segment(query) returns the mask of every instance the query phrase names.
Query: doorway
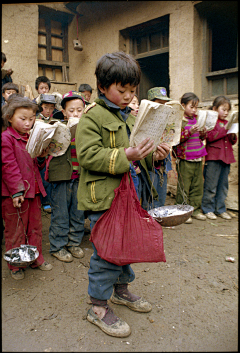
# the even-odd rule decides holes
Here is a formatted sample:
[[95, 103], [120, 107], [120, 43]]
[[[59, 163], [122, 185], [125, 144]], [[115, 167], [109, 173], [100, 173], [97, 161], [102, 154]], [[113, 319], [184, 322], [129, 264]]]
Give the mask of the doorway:
[[141, 69], [142, 73], [141, 80], [140, 84], [138, 88], [138, 93], [139, 101], [142, 99], [147, 99], [147, 93], [150, 88], [157, 87], [165, 87], [169, 98], [169, 85], [170, 81], [169, 76], [169, 52], [160, 54], [151, 56], [147, 56], [143, 58], [137, 59]]

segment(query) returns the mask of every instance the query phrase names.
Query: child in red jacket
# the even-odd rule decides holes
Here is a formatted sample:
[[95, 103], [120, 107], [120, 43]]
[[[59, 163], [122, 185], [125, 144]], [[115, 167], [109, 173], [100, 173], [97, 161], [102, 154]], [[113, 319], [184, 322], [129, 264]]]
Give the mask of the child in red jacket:
[[226, 126], [227, 122], [226, 118], [231, 108], [231, 104], [229, 99], [223, 96], [218, 96], [214, 101], [211, 109], [218, 112], [218, 119], [214, 129], [208, 132], [207, 135], [206, 143], [207, 156], [205, 156], [204, 177], [204, 191], [201, 205], [203, 212], [208, 218], [213, 220], [217, 218], [216, 214], [226, 220], [231, 220], [231, 216], [226, 211], [225, 201], [228, 191], [228, 177], [230, 170], [230, 164], [236, 161], [233, 154], [233, 150], [232, 146], [237, 142], [237, 137], [235, 133], [228, 133]]
[[[45, 261], [42, 254], [42, 236], [41, 205], [40, 194], [46, 196], [38, 167], [37, 158], [33, 159], [27, 151], [26, 146], [29, 136], [29, 132], [33, 125], [38, 107], [29, 98], [23, 97], [16, 97], [9, 102], [8, 106], [4, 112], [4, 118], [8, 126], [2, 133], [2, 214], [5, 225], [4, 231], [6, 251], [26, 243], [25, 232], [28, 239], [29, 245], [36, 246], [39, 253], [39, 256], [31, 266], [33, 268], [37, 267], [43, 270], [51, 270], [53, 266]], [[19, 267], [8, 264], [12, 278], [18, 280], [24, 278], [23, 270]], [[45, 156], [44, 152], [41, 157]]]

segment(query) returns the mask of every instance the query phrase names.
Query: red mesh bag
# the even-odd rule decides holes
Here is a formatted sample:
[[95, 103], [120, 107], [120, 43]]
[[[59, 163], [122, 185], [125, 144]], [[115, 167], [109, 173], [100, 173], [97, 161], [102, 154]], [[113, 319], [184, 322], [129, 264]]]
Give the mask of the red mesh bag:
[[111, 206], [98, 220], [92, 230], [90, 240], [95, 245], [98, 255], [103, 259], [119, 266], [133, 263], [146, 262], [166, 262], [163, 244], [163, 234], [161, 225], [150, 216], [147, 211], [142, 208], [137, 196], [132, 178], [130, 173], [125, 173], [118, 188], [114, 189], [115, 196]]

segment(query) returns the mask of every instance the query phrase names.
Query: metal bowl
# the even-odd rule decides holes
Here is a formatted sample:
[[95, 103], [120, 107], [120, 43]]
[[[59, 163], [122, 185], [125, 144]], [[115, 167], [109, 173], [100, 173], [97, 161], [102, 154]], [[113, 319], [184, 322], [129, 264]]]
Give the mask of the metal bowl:
[[186, 205], [179, 204], [177, 205], [169, 205], [155, 208], [148, 211], [148, 212], [152, 217], [155, 220], [165, 227], [176, 226], [181, 224], [185, 222], [192, 214], [194, 210], [194, 206]]
[[[9, 264], [18, 267], [25, 267], [31, 264], [38, 258], [39, 254], [39, 253], [36, 246], [28, 245], [20, 245], [22, 246], [11, 249], [6, 252], [5, 253], [3, 257]], [[24, 261], [20, 259], [19, 260], [21, 261], [14, 260], [13, 258], [13, 254], [16, 253], [16, 254], [18, 253], [20, 249], [29, 249], [33, 251], [34, 253], [34, 258], [30, 258], [32, 259], [28, 261]]]

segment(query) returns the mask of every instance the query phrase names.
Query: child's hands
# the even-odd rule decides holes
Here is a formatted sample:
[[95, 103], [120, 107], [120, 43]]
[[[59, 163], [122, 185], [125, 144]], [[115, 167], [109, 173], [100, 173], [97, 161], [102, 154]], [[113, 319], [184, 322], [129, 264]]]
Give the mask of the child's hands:
[[128, 160], [131, 161], [135, 161], [143, 159], [151, 152], [153, 151], [154, 145], [154, 140], [150, 141], [150, 138], [146, 138], [144, 141], [137, 146], [135, 147], [130, 147], [126, 149], [125, 150], [126, 155]]
[[24, 202], [24, 196], [20, 196], [13, 198], [13, 206], [16, 208], [20, 208], [22, 203]]
[[170, 151], [170, 146], [166, 143], [164, 142], [157, 146], [157, 150], [153, 153], [153, 159], [154, 161], [161, 160], [165, 159], [169, 153]]
[[199, 131], [199, 136], [201, 137], [205, 136], [205, 135], [207, 131], [206, 127], [203, 128], [203, 129]]
[[43, 150], [41, 155], [40, 155], [36, 157], [42, 158], [46, 157], [49, 153], [49, 145], [47, 148]]
[[200, 125], [197, 124], [193, 125], [190, 129], [190, 133], [193, 134], [197, 132], [198, 130], [199, 132], [199, 126]]
[[12, 69], [8, 69], [7, 72], [8, 77], [9, 76], [12, 75], [13, 71]]

